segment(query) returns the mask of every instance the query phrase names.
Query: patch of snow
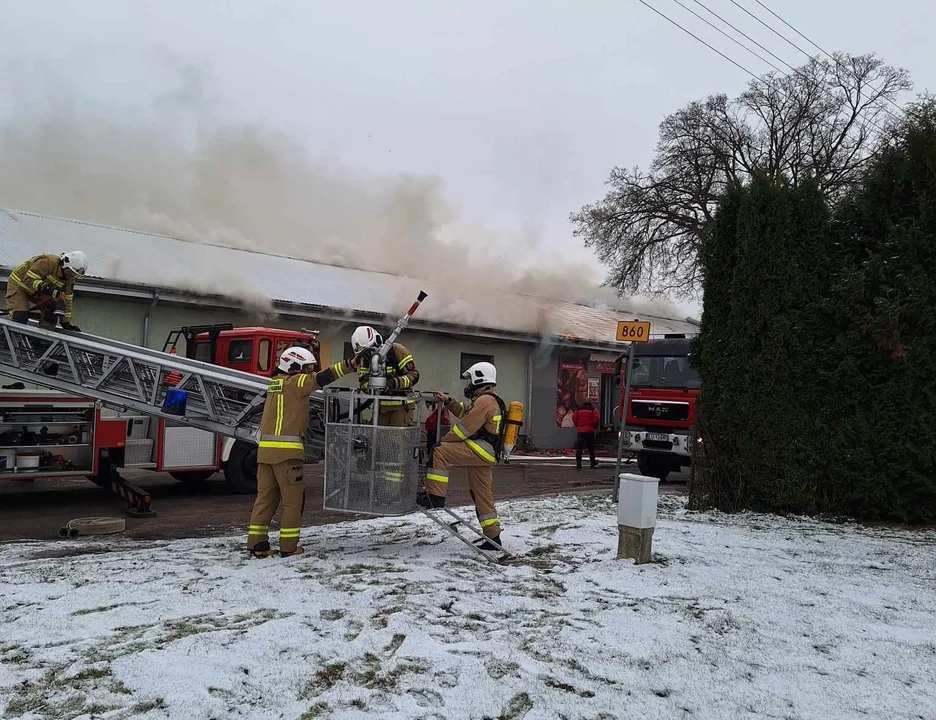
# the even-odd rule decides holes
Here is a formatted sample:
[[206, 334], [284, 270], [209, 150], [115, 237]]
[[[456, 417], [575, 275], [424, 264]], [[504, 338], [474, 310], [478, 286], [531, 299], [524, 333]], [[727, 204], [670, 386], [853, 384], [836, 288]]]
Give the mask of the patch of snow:
[[[590, 494], [502, 504], [506, 547], [521, 557], [508, 567], [487, 564], [422, 516], [349, 522], [303, 530], [305, 555], [286, 559], [247, 559], [241, 537], [156, 543], [143, 547], [125, 538], [8, 544], [0, 547], [0, 717], [109, 719], [312, 718], [681, 718], [936, 718], [936, 580], [932, 535], [750, 514], [691, 513], [680, 498], [662, 495], [652, 564], [616, 560], [616, 511], [609, 499]], [[67, 557], [42, 557], [64, 545], [86, 553]]]

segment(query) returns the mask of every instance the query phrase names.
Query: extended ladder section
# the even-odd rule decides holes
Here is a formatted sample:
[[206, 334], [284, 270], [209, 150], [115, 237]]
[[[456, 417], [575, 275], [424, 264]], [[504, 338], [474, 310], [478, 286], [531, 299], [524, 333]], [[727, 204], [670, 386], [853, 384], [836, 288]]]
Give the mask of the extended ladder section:
[[[0, 374], [75, 395], [94, 398], [111, 407], [130, 410], [212, 432], [224, 436], [256, 443], [259, 439], [259, 424], [268, 380], [255, 375], [88, 334], [42, 329], [33, 324], [21, 324], [0, 316]], [[167, 393], [173, 390], [185, 390], [185, 406], [167, 404]], [[325, 441], [310, 425], [311, 450], [321, 450]], [[315, 414], [318, 408], [324, 409], [324, 398], [320, 392], [313, 396], [310, 411]]]

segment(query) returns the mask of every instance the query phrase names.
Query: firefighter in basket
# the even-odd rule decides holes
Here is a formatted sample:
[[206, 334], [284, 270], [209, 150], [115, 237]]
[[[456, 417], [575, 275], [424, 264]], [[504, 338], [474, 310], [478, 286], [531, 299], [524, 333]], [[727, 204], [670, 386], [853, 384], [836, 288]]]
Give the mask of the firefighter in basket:
[[484, 550], [499, 550], [501, 529], [494, 502], [493, 487], [493, 467], [500, 456], [503, 445], [507, 411], [504, 401], [494, 392], [496, 385], [496, 367], [487, 361], [473, 364], [462, 376], [468, 381], [463, 392], [469, 403], [456, 401], [441, 393], [435, 395], [458, 421], [433, 449], [426, 475], [425, 490], [417, 495], [417, 504], [428, 509], [445, 507], [450, 467], [467, 467], [470, 492], [483, 533], [492, 541], [479, 541], [479, 547]]
[[79, 332], [79, 328], [71, 323], [74, 286], [77, 277], [85, 275], [87, 268], [87, 259], [84, 252], [78, 250], [57, 254], [36, 255], [23, 262], [12, 270], [9, 277], [5, 297], [7, 310], [13, 321], [27, 324], [31, 313], [39, 311], [39, 327], [46, 329], [55, 329], [60, 320], [62, 329]]
[[341, 378], [356, 368], [358, 361], [354, 358], [340, 362], [320, 372], [315, 372], [316, 361], [312, 352], [305, 347], [295, 346], [282, 351], [275, 375], [269, 383], [261, 420], [259, 445], [257, 457], [257, 495], [249, 523], [247, 547], [250, 554], [257, 557], [274, 555], [269, 542], [269, 524], [279, 506], [281, 506], [279, 553], [285, 557], [303, 552], [298, 545], [305, 498], [303, 471], [305, 455], [304, 441], [309, 420], [309, 398], [311, 393]]
[[[419, 372], [414, 362], [412, 353], [400, 343], [394, 343], [386, 356], [386, 365], [387, 387], [384, 395], [399, 396], [400, 400], [381, 400], [378, 412], [378, 425], [397, 427], [413, 427], [412, 413], [415, 402], [404, 397], [419, 381]], [[383, 337], [370, 326], [360, 326], [352, 333], [351, 340], [352, 350], [355, 356], [360, 359], [357, 369], [360, 389], [365, 390], [369, 389], [370, 363], [373, 354], [377, 352], [383, 344]]]

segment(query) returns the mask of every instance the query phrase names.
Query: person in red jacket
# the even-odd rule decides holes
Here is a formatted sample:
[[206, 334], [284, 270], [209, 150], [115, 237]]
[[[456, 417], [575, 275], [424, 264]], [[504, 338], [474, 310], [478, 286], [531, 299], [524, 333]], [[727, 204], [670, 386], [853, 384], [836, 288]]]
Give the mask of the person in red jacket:
[[587, 400], [582, 406], [573, 413], [572, 419], [578, 433], [576, 445], [576, 468], [581, 470], [583, 448], [587, 447], [589, 451], [591, 468], [596, 467], [598, 463], [595, 454], [595, 434], [600, 423], [599, 411]]

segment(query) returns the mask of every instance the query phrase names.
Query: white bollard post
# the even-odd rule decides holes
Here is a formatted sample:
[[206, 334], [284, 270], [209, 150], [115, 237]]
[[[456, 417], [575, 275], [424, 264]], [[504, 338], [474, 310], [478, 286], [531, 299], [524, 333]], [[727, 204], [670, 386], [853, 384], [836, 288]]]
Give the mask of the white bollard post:
[[652, 554], [652, 538], [656, 522], [659, 479], [635, 474], [623, 473], [619, 475], [620, 485], [618, 504], [618, 515], [619, 537], [617, 559], [633, 558], [637, 564], [650, 562]]

